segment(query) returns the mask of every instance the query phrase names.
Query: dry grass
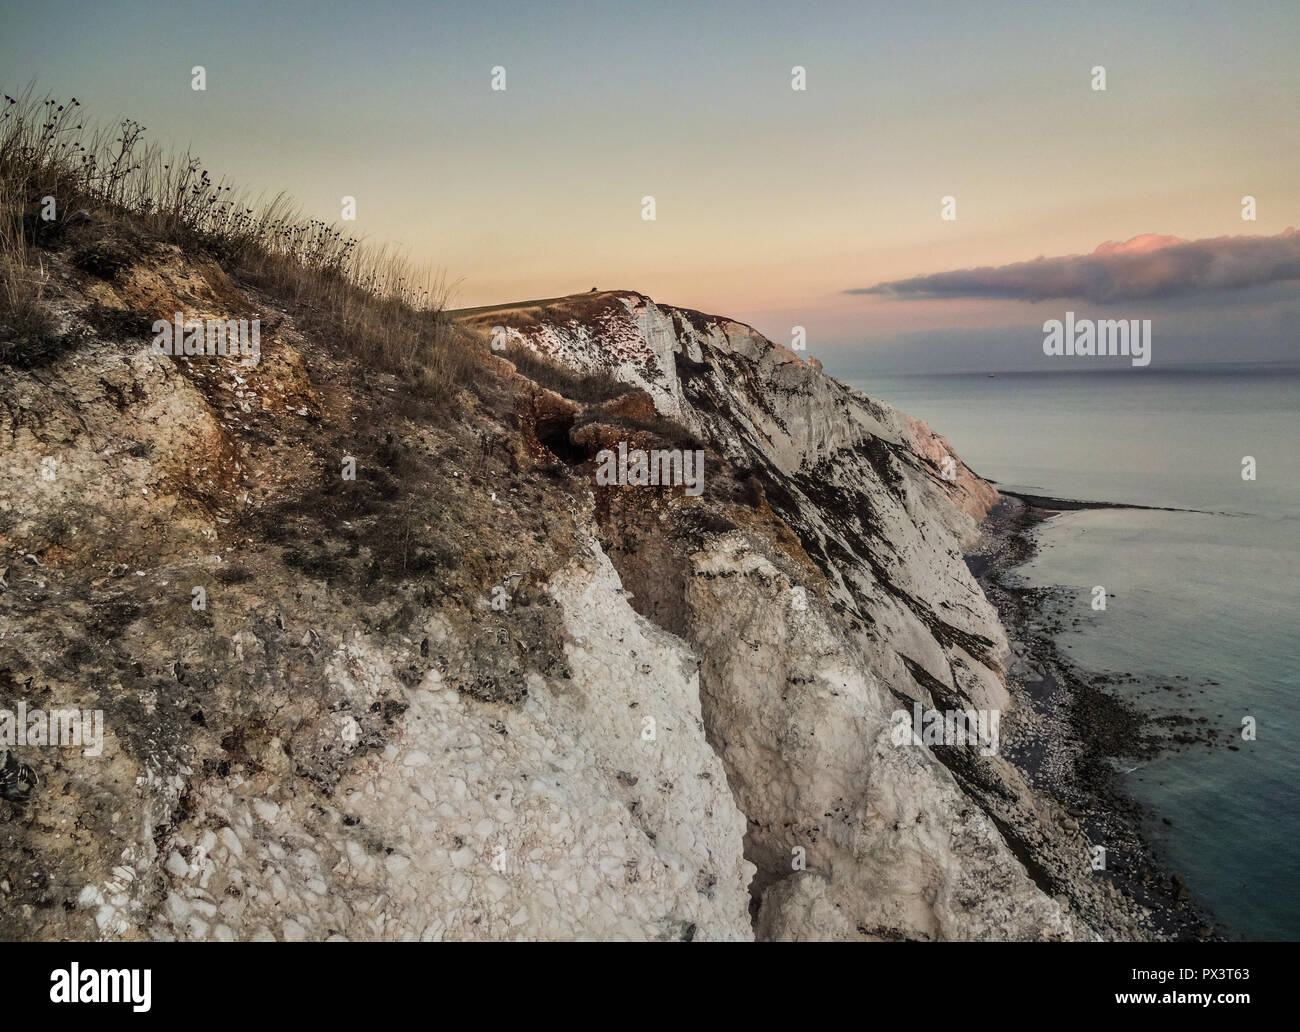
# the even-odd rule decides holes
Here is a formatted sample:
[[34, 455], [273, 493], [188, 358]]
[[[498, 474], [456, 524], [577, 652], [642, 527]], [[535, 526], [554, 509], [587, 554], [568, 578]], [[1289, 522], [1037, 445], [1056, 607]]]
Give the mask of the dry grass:
[[550, 389], [573, 401], [586, 402], [601, 402], [627, 394], [632, 388], [620, 382], [604, 371], [578, 372], [546, 358], [519, 343], [512, 343], [502, 352], [504, 357], [514, 364], [518, 372], [542, 386]]
[[[404, 255], [385, 247], [369, 247], [334, 225], [306, 217], [286, 195], [253, 199], [229, 181], [214, 178], [191, 153], [167, 154], [144, 138], [145, 127], [128, 118], [112, 129], [85, 126], [79, 102], [37, 97], [30, 87], [21, 96], [0, 99], [0, 362], [23, 357], [35, 336], [49, 329], [40, 294], [44, 281], [39, 249], [56, 244], [71, 217], [130, 228], [132, 234], [214, 256], [224, 267], [307, 311], [310, 328], [376, 368], [401, 374], [438, 397], [448, 395], [473, 367], [478, 338], [446, 318], [447, 283], [433, 268], [414, 266]], [[105, 249], [92, 245], [77, 256], [79, 265], [96, 270], [114, 260], [112, 242]], [[57, 218], [50, 223], [40, 217], [45, 197], [55, 197]]]
[[36, 361], [55, 346], [53, 320], [43, 299], [46, 276], [42, 259], [28, 244], [20, 218], [15, 217], [12, 206], [0, 192], [0, 362], [9, 364], [28, 358]]

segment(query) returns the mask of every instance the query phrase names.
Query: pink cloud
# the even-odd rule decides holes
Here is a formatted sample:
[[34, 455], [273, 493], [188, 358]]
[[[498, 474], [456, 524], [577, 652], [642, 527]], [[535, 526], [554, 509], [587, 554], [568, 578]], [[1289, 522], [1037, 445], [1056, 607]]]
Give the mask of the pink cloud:
[[1099, 303], [1237, 289], [1281, 281], [1300, 280], [1300, 235], [1293, 226], [1275, 236], [1236, 236], [1189, 241], [1170, 236], [1144, 234], [1123, 242], [1106, 241], [1090, 254], [1038, 258], [1032, 261], [938, 273], [848, 290], [848, 294], [889, 295], [908, 299], [973, 297], [1036, 301], [1057, 298], [1074, 298]]

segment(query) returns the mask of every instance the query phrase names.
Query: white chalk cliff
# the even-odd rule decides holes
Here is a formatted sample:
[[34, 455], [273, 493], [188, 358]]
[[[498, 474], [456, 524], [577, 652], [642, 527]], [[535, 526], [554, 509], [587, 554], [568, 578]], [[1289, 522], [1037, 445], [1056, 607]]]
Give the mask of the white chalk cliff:
[[[809, 563], [801, 570], [778, 548], [739, 531], [714, 537], [685, 558], [684, 595], [690, 615], [676, 620], [701, 660], [700, 683], [709, 741], [724, 760], [732, 793], [749, 823], [745, 853], [758, 867], [758, 931], [763, 938], [1068, 938], [1088, 933], [1030, 879], [990, 818], [962, 792], [952, 773], [923, 747], [891, 744], [889, 715], [914, 697], [928, 706], [1006, 711], [1011, 702], [1001, 679], [1008, 646], [996, 614], [970, 575], [960, 550], [997, 497], [928, 426], [825, 375], [819, 367], [734, 321], [658, 305], [641, 294], [622, 292], [605, 296], [579, 319], [530, 318], [514, 329], [501, 311], [481, 317], [485, 323], [503, 319], [516, 340], [577, 370], [602, 370], [649, 393], [658, 412], [678, 420], [739, 466], [766, 471], [767, 501], [796, 535]], [[991, 768], [1018, 793], [1025, 791], [1011, 768], [996, 762]], [[671, 563], [655, 546], [642, 564]], [[803, 850], [808, 869], [796, 870], [794, 850]]]
[[[591, 447], [625, 434], [614, 407], [589, 407], [534, 388], [499, 362], [500, 389], [466, 401], [451, 425], [375, 410], [390, 390], [333, 363], [264, 298], [248, 298], [217, 269], [172, 257], [116, 285], [64, 283], [65, 320], [75, 322], [86, 302], [228, 314], [242, 301], [260, 306], [267, 324], [258, 368], [214, 358], [210, 376], [135, 344], [94, 343], [39, 372], [15, 371], [0, 416], [8, 497], [1, 499], [0, 701], [75, 702], [106, 711], [102, 757], [62, 748], [26, 751], [42, 782], [25, 808], [0, 801], [0, 932], [8, 938], [310, 939], [1072, 939], [1094, 934], [1034, 866], [1032, 827], [1041, 808], [1008, 763], [963, 749], [894, 743], [890, 713], [911, 706], [1008, 710], [1006, 636], [961, 555], [997, 493], [962, 465], [939, 435], [735, 322], [661, 306], [632, 291], [473, 317], [571, 369], [608, 371], [694, 435], [735, 498], [594, 486]], [[338, 457], [359, 455], [361, 489], [338, 484]], [[507, 441], [507, 458], [472, 450], [493, 433]], [[210, 612], [191, 611], [193, 584], [209, 585]], [[509, 608], [493, 608], [493, 584], [507, 587]], [[59, 479], [41, 480], [46, 458], [56, 459]]]

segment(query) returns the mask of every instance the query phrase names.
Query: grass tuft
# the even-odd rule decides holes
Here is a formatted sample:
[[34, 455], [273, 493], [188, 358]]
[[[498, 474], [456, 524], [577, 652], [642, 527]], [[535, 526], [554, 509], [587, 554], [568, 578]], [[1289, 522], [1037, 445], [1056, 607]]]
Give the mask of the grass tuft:
[[[215, 178], [190, 152], [168, 154], [145, 138], [145, 126], [128, 118], [111, 127], [87, 126], [79, 101], [39, 97], [29, 88], [18, 96], [0, 98], [0, 362], [12, 365], [43, 361], [56, 341], [43, 297], [45, 278], [40, 249], [59, 246], [67, 229], [76, 226], [73, 266], [110, 281], [139, 260], [147, 242], [172, 243], [188, 254], [211, 256], [230, 272], [300, 308], [306, 328], [377, 369], [401, 375], [437, 399], [445, 399], [472, 372], [483, 340], [445, 316], [449, 288], [443, 275], [385, 246], [367, 246], [332, 223], [306, 217], [285, 194], [256, 199], [223, 178]], [[45, 219], [53, 197], [55, 218]], [[102, 232], [87, 240], [89, 226]]]

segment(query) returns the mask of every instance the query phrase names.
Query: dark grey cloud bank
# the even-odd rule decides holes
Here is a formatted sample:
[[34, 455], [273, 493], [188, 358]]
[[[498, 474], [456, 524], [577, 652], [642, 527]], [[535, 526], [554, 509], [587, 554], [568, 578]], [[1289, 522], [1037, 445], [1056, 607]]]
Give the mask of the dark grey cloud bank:
[[847, 294], [887, 295], [908, 299], [935, 298], [979, 298], [1035, 301], [1074, 298], [1097, 303], [1162, 298], [1258, 286], [1283, 281], [1300, 280], [1300, 234], [1293, 227], [1276, 236], [1237, 236], [1188, 241], [1169, 236], [1143, 235], [1123, 243], [1107, 242], [1090, 254], [1037, 259], [1004, 266], [951, 271], [847, 290]]

